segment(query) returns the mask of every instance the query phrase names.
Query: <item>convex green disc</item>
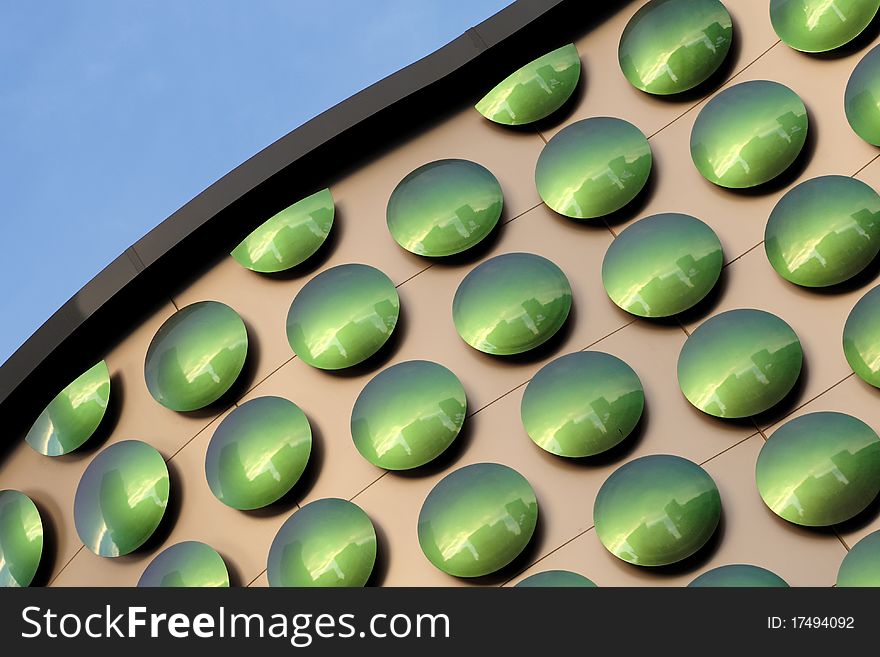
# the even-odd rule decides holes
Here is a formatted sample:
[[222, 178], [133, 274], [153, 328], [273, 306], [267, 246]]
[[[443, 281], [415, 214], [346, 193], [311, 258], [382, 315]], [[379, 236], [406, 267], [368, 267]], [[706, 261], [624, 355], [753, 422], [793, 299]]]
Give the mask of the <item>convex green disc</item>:
[[694, 306], [710, 292], [719, 278], [723, 262], [722, 246], [716, 234], [708, 225], [689, 215], [674, 213], [663, 213], [641, 219], [621, 232], [607, 250], [602, 267], [602, 278], [606, 292], [613, 302], [624, 310], [638, 316], [651, 318], [675, 315]]
[[570, 285], [564, 273], [551, 261], [541, 256], [527, 253], [509, 253], [492, 258], [475, 267], [461, 282], [455, 294], [452, 311], [454, 324], [459, 335], [466, 343], [482, 352], [497, 355], [510, 355], [529, 351], [551, 338], [564, 324], [571, 308], [572, 294]]
[[538, 506], [534, 491], [526, 479], [512, 468], [494, 463], [477, 463], [454, 471], [436, 484], [424, 502], [418, 520], [418, 536], [421, 549], [432, 564], [445, 573], [459, 577], [477, 577], [497, 571], [515, 559], [529, 543], [537, 523]]
[[467, 404], [464, 388], [457, 377], [448, 369], [436, 363], [422, 360], [415, 360], [397, 364], [379, 373], [366, 385], [355, 402], [351, 417], [351, 433], [355, 446], [364, 458], [377, 467], [393, 470], [411, 469], [432, 461], [450, 446], [460, 431], [465, 419]]
[[406, 250], [419, 255], [437, 257], [453, 255], [470, 249], [490, 234], [501, 216], [503, 201], [502, 190], [495, 176], [480, 164], [463, 159], [445, 159], [423, 165], [406, 176], [393, 191], [387, 205], [386, 216], [388, 228], [395, 241]]
[[712, 317], [699, 326], [687, 339], [679, 356], [677, 369], [679, 386], [690, 403], [707, 414], [723, 418], [741, 418], [766, 411], [784, 398], [794, 386], [801, 372], [803, 353], [798, 337], [788, 324], [773, 314], [756, 309], [738, 309], [725, 312]]
[[60, 392], [55, 397], [38, 417], [26, 436], [25, 440], [35, 451], [48, 456], [57, 456], [67, 454], [84, 444], [93, 434], [100, 424], [105, 414], [110, 399], [111, 381], [106, 361], [101, 361], [82, 374]]
[[863, 538], [853, 545], [844, 558], [839, 568], [836, 582], [838, 587], [880, 587], [880, 531], [876, 531]]
[[191, 411], [205, 407], [220, 398], [236, 381], [244, 365], [248, 350], [248, 337], [245, 324], [236, 312], [225, 304], [214, 301], [202, 301], [182, 308], [168, 319], [155, 334], [148, 349], [145, 362], [145, 380], [150, 393], [160, 404], [175, 411]]
[[478, 112], [491, 121], [506, 125], [525, 125], [549, 116], [564, 104], [576, 88], [581, 72], [580, 57], [574, 44], [569, 44], [542, 56], [519, 69], [499, 83], [474, 106]]
[[604, 482], [597, 495], [594, 506], [594, 522], [598, 537], [607, 550], [624, 561], [641, 566], [660, 566], [678, 562], [697, 552], [713, 536], [721, 515], [720, 493], [710, 475], [698, 465], [686, 459], [670, 455], [652, 455], [636, 459], [620, 467]]
[[795, 92], [780, 83], [763, 80], [755, 80], [734, 85], [720, 92], [702, 108], [693, 126], [690, 143], [692, 159], [700, 174], [714, 184], [729, 188], [750, 188], [772, 180], [788, 168], [797, 158], [805, 143], [808, 127], [808, 116], [803, 102]]
[[347, 368], [362, 362], [377, 352], [390, 337], [398, 321], [400, 306], [397, 291], [391, 280], [379, 270], [365, 264], [344, 264], [329, 269], [319, 274], [307, 283], [295, 297], [289, 309], [286, 326], [288, 340], [295, 354], [308, 364], [320, 369], [333, 370]]
[[577, 573], [564, 570], [551, 570], [541, 572], [526, 578], [517, 583], [514, 587], [543, 587], [547, 588], [578, 587], [596, 587], [596, 584], [589, 579]]
[[880, 491], [880, 438], [867, 424], [852, 416], [835, 412], [814, 412], [790, 420], [777, 429], [762, 447], [756, 466], [756, 481], [759, 492], [766, 505], [780, 517], [795, 524], [809, 526], [828, 526], [850, 519], [869, 505]]
[[875, 387], [880, 387], [880, 287], [874, 287], [859, 300], [851, 311], [846, 321], [843, 332], [843, 348], [846, 359], [853, 371], [864, 381]]
[[720, 0], [652, 0], [642, 6], [632, 17], [624, 30], [619, 43], [618, 58], [622, 73], [634, 87], [649, 93], [661, 95], [676, 94], [692, 88], [709, 78], [721, 65], [727, 57], [733, 38], [733, 27], [730, 15]]
[[880, 249], [880, 197], [874, 189], [865, 183], [849, 176], [831, 175], [814, 178], [799, 184], [782, 197], [770, 215], [765, 232], [765, 251], [771, 264], [780, 276], [793, 283], [809, 287], [822, 287], [837, 284], [847, 280], [860, 272], [874, 259]]
[[26, 587], [31, 584], [37, 572], [43, 552], [43, 524], [38, 510], [32, 500], [25, 494], [15, 490], [1, 490], [0, 495], [0, 588], [15, 587]]
[[291, 490], [305, 470], [311, 452], [312, 436], [309, 421], [297, 405], [287, 399], [271, 396], [254, 398], [242, 404], [225, 417], [213, 434], [206, 453], [205, 471], [208, 484], [215, 497], [229, 507], [244, 510], [262, 508], [278, 500]]
[[86, 468], [77, 488], [74, 503], [74, 519], [77, 532], [83, 545], [99, 556], [116, 557], [131, 553], [146, 542], [158, 527], [165, 513], [169, 497], [170, 481], [167, 467], [161, 453], [142, 441], [130, 440], [113, 444], [99, 453]]
[[333, 225], [335, 206], [330, 189], [324, 189], [293, 204], [271, 217], [246, 237], [230, 254], [241, 265], [256, 272], [271, 273], [287, 270], [304, 262], [318, 250], [325, 241]]
[[788, 587], [787, 582], [773, 572], [758, 566], [743, 564], [732, 564], [715, 568], [704, 573], [693, 580], [688, 586], [693, 587]]
[[770, 0], [770, 17], [773, 28], [782, 41], [796, 50], [813, 53], [829, 51], [844, 45], [856, 38], [871, 22], [880, 7], [880, 0]]
[[309, 503], [294, 513], [279, 530], [270, 548], [267, 573], [270, 587], [362, 587], [368, 581], [376, 559], [377, 543], [374, 527], [365, 512], [354, 503], [342, 499], [326, 498]]
[[609, 117], [596, 117], [578, 121], [565, 127], [550, 139], [540, 154], [536, 167], [535, 177], [538, 193], [545, 204], [557, 213], [576, 219], [590, 219], [605, 216], [622, 208], [635, 198], [646, 184], [652, 168], [652, 153], [647, 138], [637, 127], [621, 119]]
[[187, 541], [170, 546], [157, 555], [146, 568], [138, 583], [138, 587], [172, 587], [176, 588], [193, 587], [229, 587], [229, 575], [223, 558], [212, 548], [204, 543], [196, 541]]
[[526, 387], [521, 404], [521, 418], [527, 434], [541, 448], [558, 456], [571, 457], [587, 457], [604, 452], [624, 440], [638, 424], [645, 404], [644, 392], [638, 376], [625, 362], [612, 355], [596, 351], [585, 351], [565, 355], [550, 362], [539, 370]]
[[846, 87], [844, 101], [844, 106], [847, 119], [851, 127], [858, 136], [870, 144], [880, 147], [880, 100], [880, 45], [867, 52], [852, 72]]

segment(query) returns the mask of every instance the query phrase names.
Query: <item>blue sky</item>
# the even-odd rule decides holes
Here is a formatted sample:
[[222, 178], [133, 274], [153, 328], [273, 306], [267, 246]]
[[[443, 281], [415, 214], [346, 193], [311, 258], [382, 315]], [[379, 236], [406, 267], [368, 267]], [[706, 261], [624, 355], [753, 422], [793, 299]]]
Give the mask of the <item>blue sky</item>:
[[4, 254], [0, 288], [0, 363], [6, 360], [52, 313], [118, 254], [219, 177], [295, 127], [361, 89], [429, 53], [508, 4], [510, 0], [254, 0], [144, 0], [136, 3], [111, 0], [4, 2], [0, 8], [0, 185], [3, 199], [0, 228]]

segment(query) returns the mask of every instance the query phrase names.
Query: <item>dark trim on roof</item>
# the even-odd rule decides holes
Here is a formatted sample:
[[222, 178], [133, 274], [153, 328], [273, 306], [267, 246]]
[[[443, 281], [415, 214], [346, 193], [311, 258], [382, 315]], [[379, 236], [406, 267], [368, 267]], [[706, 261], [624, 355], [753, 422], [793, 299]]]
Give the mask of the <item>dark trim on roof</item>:
[[94, 362], [181, 287], [192, 272], [193, 253], [225, 254], [260, 222], [253, 219], [270, 216], [292, 201], [327, 185], [328, 180], [352, 169], [372, 155], [388, 147], [388, 134], [400, 135], [399, 141], [449, 112], [473, 102], [516, 67], [570, 39], [575, 25], [578, 33], [617, 10], [624, 2], [607, 2], [602, 8], [581, 0], [519, 0], [430, 55], [367, 88], [288, 133], [204, 190], [120, 255], [70, 299], [0, 367], [0, 419], [12, 435], [28, 426], [53, 395]]

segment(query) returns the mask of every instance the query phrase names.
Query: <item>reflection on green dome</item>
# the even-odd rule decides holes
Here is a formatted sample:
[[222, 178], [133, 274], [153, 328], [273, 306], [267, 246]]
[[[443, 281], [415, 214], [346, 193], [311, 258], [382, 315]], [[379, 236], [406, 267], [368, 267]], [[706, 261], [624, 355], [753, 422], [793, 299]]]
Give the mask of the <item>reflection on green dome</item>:
[[847, 119], [851, 127], [858, 136], [870, 144], [876, 146], [880, 146], [880, 45], [868, 52], [854, 69], [846, 86], [844, 104]]
[[780, 83], [763, 80], [755, 80], [734, 85], [720, 92], [702, 108], [693, 126], [690, 143], [692, 159], [701, 175], [714, 184], [729, 188], [750, 188], [769, 181], [781, 174], [795, 161], [805, 143], [808, 127], [808, 117], [804, 104], [795, 92]]
[[229, 578], [227, 569], [223, 559], [214, 549], [204, 543], [196, 541], [187, 541], [170, 546], [155, 557], [147, 567], [138, 582], [138, 587], [229, 587]]
[[854, 545], [850, 549], [840, 565], [836, 582], [838, 587], [880, 587], [880, 531], [875, 531], [861, 539]]
[[311, 452], [312, 436], [310, 425], [304, 413], [294, 403], [279, 397], [266, 396], [253, 399], [238, 406], [222, 421], [213, 434], [206, 454], [205, 467], [206, 477], [212, 492], [218, 500], [233, 508], [247, 510], [265, 507], [281, 498], [296, 484], [306, 467]]
[[869, 426], [857, 418], [838, 412], [814, 412], [790, 420], [776, 430], [762, 448], [756, 466], [757, 487], [764, 502], [773, 512], [792, 523], [808, 526], [828, 526], [848, 520], [868, 506], [880, 491], [880, 439]]
[[311, 366], [321, 369], [336, 370], [353, 366], [365, 360], [377, 352], [390, 337], [398, 321], [400, 305], [396, 287], [385, 274], [371, 266], [360, 264], [344, 264], [329, 269], [317, 275], [302, 288], [293, 301], [288, 312], [286, 328], [288, 340], [296, 355]]
[[784, 195], [770, 215], [765, 232], [765, 251], [772, 266], [785, 279], [796, 284], [811, 287], [821, 287], [837, 284], [849, 279], [867, 267], [880, 250], [880, 197], [869, 185], [848, 176], [831, 175], [814, 178], [799, 184]]
[[33, 502], [27, 495], [15, 490], [1, 490], [0, 495], [0, 588], [15, 587], [26, 587], [30, 585], [39, 567], [43, 549], [43, 524], [40, 514]]
[[170, 482], [167, 466], [161, 454], [151, 446], [141, 441], [131, 440], [113, 444], [98, 454], [87, 467], [78, 485], [74, 502], [74, 517], [76, 529], [82, 543], [98, 556], [115, 557], [129, 554], [145, 543], [158, 527], [164, 515], [169, 497]]
[[784, 398], [794, 386], [800, 374], [803, 360], [803, 352], [797, 336], [788, 324], [771, 313], [752, 309], [738, 309], [722, 313], [707, 320], [689, 336], [680, 353], [677, 370], [680, 389], [690, 403], [707, 414], [724, 418], [741, 418], [766, 411]]
[[874, 287], [859, 300], [851, 311], [846, 321], [843, 332], [843, 348], [846, 359], [853, 371], [864, 381], [875, 387], [880, 387], [880, 287]]
[[723, 4], [718, 0], [650, 0], [633, 15], [621, 36], [618, 53], [620, 67], [628, 81], [636, 88], [649, 93], [663, 95], [679, 93], [692, 88], [704, 81], [721, 66], [728, 54], [733, 38], [733, 28], [731, 18]]
[[738, 564], [732, 564], [715, 568], [704, 573], [693, 580], [688, 586], [694, 587], [788, 587], [787, 582], [771, 571], [754, 565]]
[[56, 456], [66, 454], [78, 448], [90, 438], [100, 424], [109, 402], [111, 384], [109, 371], [105, 361], [101, 361], [74, 380], [53, 399], [36, 420], [26, 436], [25, 440], [35, 451], [48, 456]]
[[259, 226], [232, 251], [231, 255], [241, 265], [256, 272], [271, 273], [286, 270], [302, 263], [317, 251], [326, 239], [333, 225], [335, 207], [330, 189], [324, 189], [297, 202], [278, 213]]
[[871, 22], [880, 7], [880, 0], [770, 0], [770, 17], [773, 28], [782, 41], [794, 49], [812, 53], [829, 51], [844, 45], [856, 38]]
[[721, 499], [714, 481], [701, 467], [686, 459], [670, 455], [652, 455], [635, 459], [617, 469], [602, 485], [594, 503], [594, 522], [597, 535], [607, 550], [624, 561], [641, 566], [660, 566], [678, 562], [697, 552], [713, 535], [721, 517]]
[[521, 404], [521, 418], [527, 433], [536, 444], [550, 453], [567, 457], [581, 457], [590, 456], [606, 451], [626, 438], [639, 422], [644, 406], [645, 397], [641, 383], [635, 372], [623, 361], [611, 355], [594, 350], [569, 354], [556, 359], [544, 366], [531, 380], [525, 390]]
[[536, 526], [538, 514], [538, 504], [533, 490], [526, 479], [512, 468], [495, 463], [478, 463], [461, 468], [450, 473], [435, 486], [425, 500], [418, 518], [418, 539], [423, 552], [431, 563], [445, 573], [459, 577], [476, 577], [492, 573], [504, 567], [519, 555], [529, 542]]
[[685, 214], [663, 213], [642, 219], [623, 230], [611, 244], [603, 260], [602, 277], [606, 292], [613, 302], [625, 311], [641, 317], [667, 317], [691, 308], [709, 293], [719, 278], [723, 261], [722, 245], [713, 230], [700, 220]]
[[386, 214], [389, 231], [396, 242], [405, 249], [415, 254], [433, 257], [446, 256], [462, 252], [476, 245], [492, 231], [501, 216], [503, 202], [502, 191], [497, 179], [484, 167], [474, 162], [458, 159], [444, 159], [423, 165], [406, 176], [393, 191], [388, 202]]
[[448, 369], [434, 362], [416, 360], [397, 364], [379, 373], [366, 385], [355, 402], [351, 417], [351, 432], [355, 446], [364, 458], [374, 465], [391, 470], [405, 470], [420, 466], [431, 461], [447, 449], [456, 438], [465, 420], [467, 404], [464, 389], [456, 376]]
[[355, 503], [340, 499], [328, 498], [309, 503], [293, 514], [278, 531], [269, 552], [267, 573], [270, 587], [363, 587], [368, 580], [375, 562], [377, 551], [376, 533], [369, 518]]
[[514, 587], [542, 587], [546, 588], [581, 587], [596, 587], [596, 584], [589, 579], [579, 574], [570, 571], [560, 570], [550, 570], [541, 572], [526, 578], [517, 583]]
[[248, 337], [245, 325], [236, 312], [225, 304], [214, 301], [202, 301], [182, 308], [168, 319], [156, 333], [148, 349], [145, 362], [145, 380], [150, 393], [162, 405], [176, 411], [190, 411], [200, 409], [219, 399], [236, 381], [244, 365], [248, 350]]
[[577, 85], [581, 70], [580, 57], [574, 44], [568, 44], [533, 61], [514, 72], [485, 95], [475, 106], [478, 112], [491, 121], [507, 125], [524, 125], [546, 117], [561, 107], [571, 95]]
[[545, 204], [557, 213], [576, 219], [588, 219], [601, 217], [621, 209], [636, 197], [646, 184], [652, 167], [652, 153], [647, 138], [637, 127], [621, 119], [609, 117], [595, 117], [576, 122], [565, 127], [552, 138], [543, 149], [536, 165], [535, 178], [538, 193]]
[[554, 263], [538, 255], [526, 253], [509, 253], [489, 259], [476, 267], [460, 282], [453, 301], [453, 319], [457, 332], [464, 341], [477, 350], [494, 355], [511, 355], [531, 350], [552, 337], [564, 324], [570, 311], [572, 299], [571, 288], [565, 275]]

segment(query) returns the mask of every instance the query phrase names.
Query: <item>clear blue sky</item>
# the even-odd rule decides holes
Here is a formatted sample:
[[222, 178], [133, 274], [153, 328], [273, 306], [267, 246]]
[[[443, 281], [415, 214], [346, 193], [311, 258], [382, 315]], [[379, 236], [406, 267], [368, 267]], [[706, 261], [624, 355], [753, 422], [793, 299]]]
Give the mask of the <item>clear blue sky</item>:
[[4, 255], [0, 269], [0, 363], [6, 360], [49, 316], [117, 255], [212, 182], [290, 130], [370, 84], [433, 51], [508, 4], [510, 0], [154, 0], [124, 3], [117, 0], [25, 1], [0, 4], [0, 233]]

